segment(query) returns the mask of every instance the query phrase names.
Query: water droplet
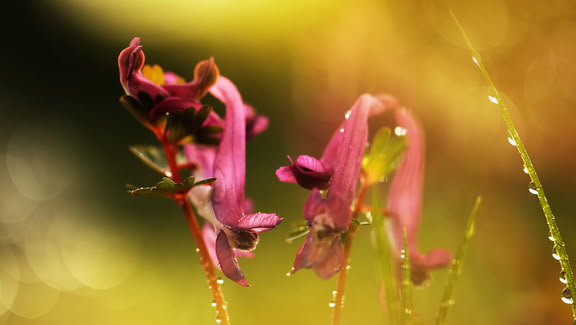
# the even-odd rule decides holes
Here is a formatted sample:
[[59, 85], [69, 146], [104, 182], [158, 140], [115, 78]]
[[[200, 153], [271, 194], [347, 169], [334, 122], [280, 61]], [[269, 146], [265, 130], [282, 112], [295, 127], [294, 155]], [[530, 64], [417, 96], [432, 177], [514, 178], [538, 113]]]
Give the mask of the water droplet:
[[196, 248], [195, 250], [198, 254], [200, 250], [199, 249], [199, 248]]
[[563, 302], [567, 304], [571, 304], [573, 303], [573, 299], [572, 294], [569, 288], [570, 287], [565, 287], [562, 292], [561, 298]]
[[407, 134], [407, 130], [405, 128], [398, 126], [396, 126], [394, 130], [395, 135], [400, 136], [405, 136]]
[[488, 98], [492, 103], [497, 104], [498, 104], [498, 99], [496, 97], [489, 95]]
[[549, 234], [548, 239], [553, 242], [555, 241], [554, 237], [550, 231]]
[[222, 320], [219, 315], [217, 316], [216, 317], [216, 321], [219, 325], [222, 321]]
[[537, 195], [538, 193], [537, 189], [534, 183], [532, 182], [530, 182], [529, 185], [529, 191], [532, 195], [533, 194]]
[[400, 255], [401, 259], [405, 259], [406, 255], [406, 253], [404, 249], [403, 248], [400, 252]]
[[348, 264], [346, 267], [346, 270], [350, 270], [351, 268], [350, 264], [349, 266]]
[[330, 301], [329, 306], [330, 308], [334, 308], [336, 304], [334, 301]]
[[553, 248], [552, 257], [556, 260], [560, 260], [560, 257], [557, 252], [557, 248], [555, 244]]
[[214, 300], [213, 299], [211, 303], [212, 307], [216, 307], [217, 305], [216, 301]]
[[528, 174], [529, 172], [526, 166], [525, 165], [523, 169], [524, 173]]
[[566, 273], [566, 271], [565, 270], [561, 270], [560, 274], [559, 275], [559, 281], [564, 284], [567, 284]]
[[477, 58], [473, 56], [472, 59], [474, 61], [476, 65], [480, 66], [479, 63], [479, 62]]
[[508, 142], [513, 146], [517, 146], [516, 142], [513, 138], [509, 136], [508, 138]]
[[223, 284], [224, 282], [225, 281], [221, 278], [218, 278], [217, 281], [218, 284]]
[[349, 119], [349, 118], [351, 114], [351, 110], [348, 110], [345, 115], [345, 119]]
[[344, 132], [344, 128], [341, 128], [340, 131], [342, 134]]

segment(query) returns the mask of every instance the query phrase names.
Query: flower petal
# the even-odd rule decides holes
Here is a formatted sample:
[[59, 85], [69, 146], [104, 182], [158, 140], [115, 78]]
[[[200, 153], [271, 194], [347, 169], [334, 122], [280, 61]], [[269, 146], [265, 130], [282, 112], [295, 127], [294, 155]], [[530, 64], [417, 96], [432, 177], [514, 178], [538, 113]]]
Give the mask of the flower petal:
[[224, 129], [219, 147], [216, 156], [214, 166], [214, 176], [216, 180], [214, 183], [214, 192], [212, 200], [216, 217], [222, 224], [235, 228], [244, 215], [243, 209], [245, 198], [244, 194], [245, 176], [245, 115], [244, 106], [240, 95], [234, 84], [227, 79], [220, 78], [218, 85], [219, 97], [226, 105], [226, 115], [224, 123]]
[[226, 276], [232, 280], [243, 286], [247, 287], [249, 286], [239, 266], [234, 252], [230, 246], [226, 234], [222, 231], [220, 231], [217, 236], [216, 241], [216, 254], [219, 262], [220, 268], [224, 274]]
[[171, 95], [181, 97], [188, 100], [196, 101], [203, 97], [216, 82], [219, 78], [219, 70], [216, 65], [213, 58], [199, 62], [195, 67], [194, 80], [188, 83], [167, 83], [164, 87]]
[[120, 81], [126, 93], [129, 95], [137, 98], [139, 92], [146, 92], [154, 99], [159, 94], [166, 96], [169, 94], [161, 87], [155, 84], [144, 77], [141, 72], [142, 67], [144, 66], [145, 58], [139, 38], [134, 38], [128, 47], [121, 52], [118, 58], [118, 62], [120, 77]]
[[278, 217], [275, 213], [257, 213], [255, 214], [246, 215], [237, 223], [237, 228], [245, 230], [251, 230], [258, 233], [272, 229], [282, 222], [283, 219]]

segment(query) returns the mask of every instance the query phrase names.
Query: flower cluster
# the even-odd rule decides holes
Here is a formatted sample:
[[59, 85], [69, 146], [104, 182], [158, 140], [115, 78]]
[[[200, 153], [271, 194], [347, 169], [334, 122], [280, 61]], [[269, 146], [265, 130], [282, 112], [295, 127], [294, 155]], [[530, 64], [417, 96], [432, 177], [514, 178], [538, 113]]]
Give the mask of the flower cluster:
[[[274, 228], [283, 220], [273, 213], [252, 213], [252, 202], [245, 197], [246, 141], [267, 129], [268, 119], [255, 113], [253, 108], [244, 103], [238, 90], [230, 80], [222, 76], [212, 57], [196, 65], [193, 81], [188, 81], [172, 72], [166, 72], [158, 65], [145, 65], [145, 57], [139, 38], [135, 38], [120, 54], [118, 59], [121, 83], [126, 93], [121, 99], [124, 106], [139, 120], [154, 133], [164, 148], [168, 167], [162, 170], [170, 179], [147, 192], [162, 191], [162, 195], [191, 204], [197, 213], [206, 220], [202, 230], [202, 236], [211, 259], [227, 277], [243, 286], [248, 284], [237, 262], [237, 257], [250, 257], [258, 242], [260, 233]], [[399, 259], [406, 229], [413, 283], [420, 284], [428, 278], [428, 270], [447, 265], [451, 260], [450, 254], [440, 248], [423, 255], [419, 252], [416, 239], [420, 218], [424, 164], [424, 138], [422, 129], [410, 113], [398, 107], [396, 99], [390, 96], [364, 94], [358, 98], [328, 143], [320, 159], [301, 154], [294, 160], [288, 155], [289, 165], [275, 171], [279, 181], [295, 183], [311, 191], [302, 211], [309, 231], [294, 261], [292, 273], [304, 268], [312, 268], [322, 279], [328, 279], [340, 271], [346, 262], [342, 240], [343, 235], [349, 231], [353, 216], [359, 211], [352, 209], [353, 202], [362, 204], [362, 195], [357, 194], [358, 187], [371, 185], [383, 177], [374, 172], [382, 162], [375, 158], [365, 167], [365, 150], [368, 145], [368, 117], [393, 110], [398, 126], [405, 131], [406, 149], [391, 183], [386, 209], [391, 224], [390, 239]], [[207, 93], [224, 103], [226, 109], [224, 119], [202, 102]], [[190, 170], [190, 178], [183, 182], [180, 173], [182, 169]], [[179, 161], [180, 152], [185, 158]]]
[[[189, 82], [172, 72], [164, 72], [160, 66], [144, 65], [145, 57], [139, 38], [135, 38], [120, 54], [118, 59], [121, 83], [126, 93], [120, 101], [146, 126], [153, 131], [164, 147], [170, 168], [165, 174], [177, 182], [180, 178], [179, 171], [185, 167], [190, 169], [192, 176], [198, 179], [214, 181], [187, 188], [186, 198], [192, 202], [200, 216], [207, 220], [203, 229], [204, 239], [211, 258], [227, 277], [244, 286], [248, 284], [236, 260], [236, 256], [249, 256], [258, 243], [260, 233], [272, 229], [282, 221], [276, 214], [260, 213], [250, 214], [251, 205], [244, 195], [245, 172], [245, 151], [246, 139], [254, 137], [265, 130], [269, 124], [267, 118], [256, 114], [250, 106], [244, 103], [237, 89], [230, 80], [221, 76], [213, 58], [198, 63], [194, 72], [194, 79]], [[209, 107], [202, 104], [201, 100], [208, 92], [226, 105], [225, 119], [221, 117]], [[176, 161], [181, 145], [188, 160], [184, 164]]]

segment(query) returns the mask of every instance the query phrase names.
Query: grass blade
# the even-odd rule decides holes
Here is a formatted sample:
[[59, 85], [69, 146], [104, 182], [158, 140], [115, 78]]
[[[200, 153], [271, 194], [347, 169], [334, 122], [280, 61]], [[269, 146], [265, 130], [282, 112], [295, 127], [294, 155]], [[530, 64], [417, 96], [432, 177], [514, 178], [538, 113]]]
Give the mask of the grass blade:
[[462, 271], [463, 263], [463, 259], [467, 251], [467, 248], [470, 240], [474, 234], [476, 218], [477, 212], [481, 203], [481, 197], [478, 195], [474, 206], [468, 218], [464, 238], [459, 246], [458, 251], [453, 261], [449, 271], [450, 276], [446, 285], [437, 318], [436, 324], [441, 325], [445, 323], [446, 316], [449, 309], [454, 303], [454, 289], [456, 282], [457, 282]]
[[571, 304], [573, 320], [573, 324], [576, 324], [576, 306], [572, 297], [576, 290], [573, 272], [570, 265], [564, 242], [562, 238], [549, 204], [546, 197], [541, 183], [537, 175], [536, 171], [522, 142], [505, 105], [482, 62], [480, 55], [474, 48], [466, 33], [458, 21], [453, 12], [451, 12], [452, 17], [460, 30], [473, 57], [474, 61], [478, 66], [489, 86], [490, 95], [489, 100], [498, 105], [508, 130], [509, 138], [510, 143], [516, 146], [523, 161], [526, 170], [530, 178], [530, 192], [537, 194], [541, 207], [542, 207], [554, 246], [555, 253], [553, 256], [559, 260], [562, 270], [565, 274], [565, 278], [567, 286], [562, 293], [562, 300], [566, 303]]

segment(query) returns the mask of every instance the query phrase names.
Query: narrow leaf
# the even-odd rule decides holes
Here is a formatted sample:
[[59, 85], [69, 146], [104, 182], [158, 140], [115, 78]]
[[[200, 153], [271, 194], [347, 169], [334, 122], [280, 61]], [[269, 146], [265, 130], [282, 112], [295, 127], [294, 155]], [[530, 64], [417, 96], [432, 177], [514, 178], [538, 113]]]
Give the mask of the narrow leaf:
[[[465, 31], [458, 21], [453, 12], [451, 12], [452, 17], [460, 30], [465, 41], [469, 49], [472, 54], [473, 60], [479, 68], [489, 86], [490, 96], [489, 94], [488, 99], [499, 106], [501, 113], [507, 127], [508, 134], [513, 144], [518, 150], [530, 179], [530, 190], [536, 193], [541, 206], [554, 244], [554, 248], [558, 256], [562, 271], [566, 274], [566, 282], [567, 286], [564, 290], [564, 292], [576, 293], [576, 285], [575, 280], [566, 249], [565, 244], [561, 236], [560, 231], [545, 194], [541, 183], [538, 177], [534, 166], [515, 127], [507, 108], [504, 103], [486, 69], [483, 64], [480, 56], [473, 46]], [[572, 309], [573, 324], [576, 325], [576, 308], [575, 299], [568, 300], [561, 299], [565, 302], [570, 304]]]
[[191, 176], [182, 183], [175, 183], [171, 178], [165, 177], [153, 187], [145, 187], [135, 188], [132, 185], [128, 186], [129, 192], [134, 195], [152, 197], [160, 197], [173, 198], [177, 195], [185, 194], [187, 192], [192, 188], [196, 186], [212, 182], [216, 179], [213, 178], [209, 179], [200, 181], [195, 183], [195, 180], [193, 176]]
[[441, 325], [445, 323], [446, 316], [449, 309], [454, 303], [454, 289], [455, 285], [458, 280], [463, 268], [463, 259], [467, 251], [470, 240], [474, 234], [477, 213], [482, 200], [480, 196], [478, 196], [474, 206], [468, 218], [463, 240], [460, 245], [457, 253], [453, 260], [452, 264], [449, 271], [449, 278], [447, 283], [445, 289], [438, 314], [436, 324]]

